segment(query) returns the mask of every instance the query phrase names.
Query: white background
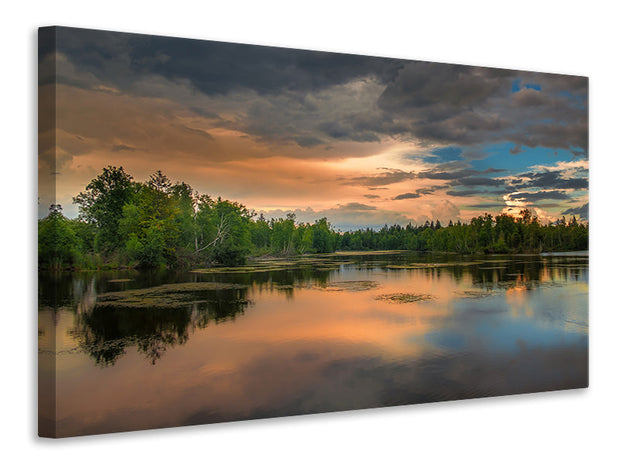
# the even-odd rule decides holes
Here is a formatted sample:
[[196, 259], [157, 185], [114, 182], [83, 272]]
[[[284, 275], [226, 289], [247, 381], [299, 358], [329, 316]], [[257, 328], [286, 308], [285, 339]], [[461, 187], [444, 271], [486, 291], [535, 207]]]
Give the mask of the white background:
[[[4, 463], [130, 463], [216, 462], [289, 463], [400, 463], [611, 463], [618, 459], [618, 312], [618, 231], [618, 180], [619, 87], [617, 13], [613, 7], [598, 7], [596, 2], [489, 1], [415, 2], [377, 1], [364, 5], [362, 1], [268, 1], [188, 2], [177, 0], [139, 2], [123, 1], [88, 2], [83, 1], [15, 2], [4, 3], [1, 47], [2, 135], [0, 145], [4, 166], [1, 185], [3, 205], [0, 251], [2, 279], [2, 429], [0, 438]], [[352, 412], [60, 440], [39, 439], [36, 435], [36, 222], [36, 28], [45, 25], [62, 25], [375, 55], [584, 75], [590, 76], [591, 210], [590, 389], [584, 390]]]

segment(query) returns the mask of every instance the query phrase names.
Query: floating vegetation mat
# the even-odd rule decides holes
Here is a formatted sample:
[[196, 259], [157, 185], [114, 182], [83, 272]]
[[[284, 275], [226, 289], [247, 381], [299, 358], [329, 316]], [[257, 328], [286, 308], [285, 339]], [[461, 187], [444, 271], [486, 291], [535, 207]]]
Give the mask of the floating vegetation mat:
[[277, 267], [273, 266], [239, 266], [235, 267], [218, 267], [206, 268], [191, 270], [192, 273], [205, 274], [238, 274], [260, 272], [278, 271], [282, 270], [286, 268], [286, 266]]
[[[220, 291], [241, 290], [248, 289], [246, 285], [227, 283], [202, 282], [200, 283], [186, 283], [168, 284], [150, 288], [138, 289], [100, 294], [97, 299], [97, 306], [137, 308], [176, 308], [195, 303], [208, 302], [213, 300], [213, 291]], [[241, 298], [240, 295], [232, 295], [227, 301], [238, 303], [250, 303], [249, 300]]]
[[567, 282], [559, 281], [550, 281], [530, 280], [526, 281], [516, 280], [504, 280], [493, 283], [490, 283], [485, 287], [473, 289], [458, 290], [453, 293], [460, 298], [471, 298], [469, 299], [483, 298], [488, 296], [502, 294], [507, 291], [514, 290], [528, 291], [540, 288], [552, 288], [565, 286]]
[[380, 295], [375, 298], [377, 300], [384, 301], [392, 303], [411, 303], [432, 300], [436, 299], [433, 295], [427, 294], [400, 293], [395, 293], [393, 294], [386, 294]]
[[308, 256], [302, 256], [298, 258], [262, 258], [254, 259], [250, 264], [230, 267], [215, 267], [196, 269], [191, 271], [192, 273], [207, 274], [243, 274], [267, 272], [271, 272], [309, 268], [322, 271], [331, 271], [339, 269], [341, 265], [347, 265], [355, 263], [350, 261], [337, 260], [334, 258]]
[[551, 252], [541, 253], [540, 255], [544, 257], [571, 257], [569, 258], [578, 257], [588, 257], [589, 255], [589, 251], [569, 251], [567, 252]]
[[323, 256], [362, 256], [383, 255], [390, 255], [403, 254], [407, 251], [397, 250], [379, 250], [377, 251], [339, 251], [332, 254], [323, 254]]
[[474, 266], [478, 265], [483, 262], [452, 262], [448, 263], [416, 263], [397, 265], [387, 265], [387, 269], [430, 269], [444, 267]]
[[467, 298], [472, 299], [483, 298], [491, 295], [496, 294], [501, 291], [498, 289], [468, 289], [466, 290], [455, 291], [455, 294], [462, 298]]
[[384, 260], [378, 260], [373, 262], [365, 263], [361, 262], [354, 265], [354, 269], [362, 271], [368, 270], [372, 270], [376, 272], [384, 272], [389, 264], [389, 262]]
[[364, 291], [376, 288], [379, 284], [375, 281], [332, 281], [334, 282], [329, 282], [322, 285], [316, 285], [312, 286], [312, 289], [317, 289], [325, 291], [346, 291], [353, 292]]

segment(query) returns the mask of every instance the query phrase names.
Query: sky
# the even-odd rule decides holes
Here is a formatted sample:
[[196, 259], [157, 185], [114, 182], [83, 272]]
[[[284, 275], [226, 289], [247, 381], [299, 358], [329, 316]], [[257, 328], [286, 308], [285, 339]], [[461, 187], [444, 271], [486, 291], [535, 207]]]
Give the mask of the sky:
[[[186, 182], [199, 192], [239, 202], [269, 218], [294, 213], [299, 221], [312, 222], [324, 216], [339, 230], [433, 221], [466, 221], [485, 212], [515, 214], [528, 207], [545, 223], [566, 215], [588, 220], [588, 79], [582, 77], [248, 45], [57, 27], [55, 39], [48, 29], [39, 32], [39, 217], [46, 216], [50, 203], [60, 203], [69, 218], [79, 214], [72, 200], [106, 165], [121, 166], [140, 182], [159, 169], [172, 180]], [[46, 112], [56, 102], [54, 118]]]

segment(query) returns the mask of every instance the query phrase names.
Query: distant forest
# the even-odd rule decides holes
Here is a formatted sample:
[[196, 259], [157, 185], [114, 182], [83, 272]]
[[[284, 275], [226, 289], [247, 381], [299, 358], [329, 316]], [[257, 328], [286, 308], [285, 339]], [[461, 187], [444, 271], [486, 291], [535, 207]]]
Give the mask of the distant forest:
[[317, 219], [313, 224], [298, 222], [292, 213], [283, 219], [267, 219], [263, 215], [257, 216], [240, 203], [197, 193], [187, 183], [173, 183], [159, 170], [145, 183], [137, 182], [122, 168], [108, 166], [72, 200], [79, 206], [79, 218], [69, 219], [64, 216], [60, 205], [51, 205], [49, 215], [38, 222], [39, 250], [39, 267], [58, 269], [91, 269], [134, 267], [187, 267], [206, 264], [236, 265], [245, 263], [248, 257], [266, 255], [282, 256], [309, 253], [328, 253], [336, 251], [402, 250], [470, 253], [532, 253], [588, 249], [588, 224], [578, 222], [575, 217], [543, 225], [530, 210], [523, 210], [518, 218], [505, 214], [494, 216], [487, 214], [474, 218], [468, 223], [459, 222], [442, 225], [439, 220], [415, 226], [386, 225], [378, 231], [368, 228], [345, 233], [336, 231], [326, 218]]

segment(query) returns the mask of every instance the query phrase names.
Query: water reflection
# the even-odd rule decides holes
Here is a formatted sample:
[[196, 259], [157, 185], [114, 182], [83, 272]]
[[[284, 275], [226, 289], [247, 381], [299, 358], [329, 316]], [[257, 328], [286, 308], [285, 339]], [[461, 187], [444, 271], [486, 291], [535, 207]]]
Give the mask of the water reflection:
[[[54, 355], [57, 375], [57, 436], [72, 435], [360, 408], [587, 386], [588, 341], [588, 257], [552, 256], [479, 256], [399, 254], [331, 257], [324, 266], [291, 263], [264, 271], [257, 269], [225, 273], [119, 272], [40, 275], [40, 353]], [[432, 299], [403, 304], [379, 300], [376, 296], [389, 294], [430, 295]]]
[[217, 323], [228, 320], [234, 320], [237, 314], [242, 314], [250, 303], [246, 298], [247, 289], [227, 289], [202, 293], [197, 296], [200, 300], [188, 305], [180, 305], [175, 308], [161, 308], [157, 307], [135, 308], [111, 305], [95, 304], [90, 311], [78, 312], [75, 319], [75, 327], [70, 332], [77, 342], [78, 346], [90, 355], [98, 365], [113, 365], [119, 357], [125, 354], [128, 346], [137, 346], [138, 352], [143, 354], [150, 363], [155, 364], [165, 353], [168, 348], [187, 342], [190, 330], [206, 328], [210, 322]]

